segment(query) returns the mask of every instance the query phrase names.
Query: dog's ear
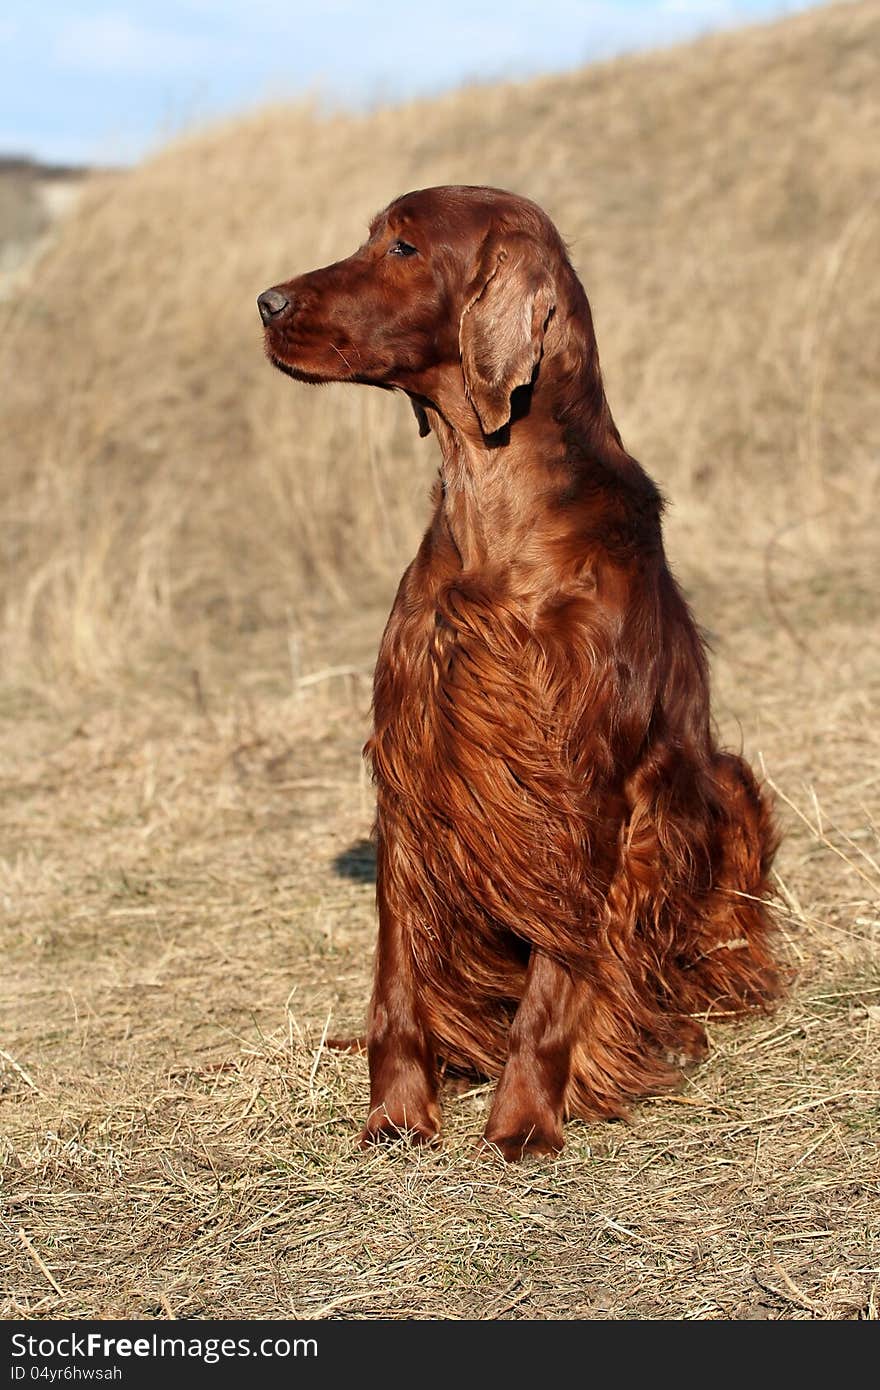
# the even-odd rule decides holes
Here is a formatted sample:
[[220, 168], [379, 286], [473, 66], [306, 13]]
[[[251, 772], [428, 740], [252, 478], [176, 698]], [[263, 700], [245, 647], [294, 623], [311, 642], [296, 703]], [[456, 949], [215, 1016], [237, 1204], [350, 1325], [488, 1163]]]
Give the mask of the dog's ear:
[[430, 425], [425, 410], [418, 402], [411, 398], [410, 401], [414, 414], [418, 423], [420, 437], [426, 437], [430, 432]]
[[555, 306], [555, 291], [550, 271], [534, 238], [522, 234], [503, 237], [489, 236], [483, 249], [479, 271], [468, 291], [460, 322], [459, 341], [465, 389], [485, 435], [493, 434], [509, 422], [511, 413], [510, 396], [517, 387], [530, 384], [542, 355], [545, 329]]

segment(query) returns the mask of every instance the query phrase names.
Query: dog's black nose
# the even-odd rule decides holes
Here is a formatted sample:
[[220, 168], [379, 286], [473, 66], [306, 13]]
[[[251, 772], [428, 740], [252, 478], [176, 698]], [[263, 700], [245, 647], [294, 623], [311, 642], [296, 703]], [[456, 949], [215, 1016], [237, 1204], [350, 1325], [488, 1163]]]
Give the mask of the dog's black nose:
[[269, 289], [258, 296], [257, 303], [262, 321], [266, 324], [283, 312], [288, 307], [289, 301], [278, 289]]

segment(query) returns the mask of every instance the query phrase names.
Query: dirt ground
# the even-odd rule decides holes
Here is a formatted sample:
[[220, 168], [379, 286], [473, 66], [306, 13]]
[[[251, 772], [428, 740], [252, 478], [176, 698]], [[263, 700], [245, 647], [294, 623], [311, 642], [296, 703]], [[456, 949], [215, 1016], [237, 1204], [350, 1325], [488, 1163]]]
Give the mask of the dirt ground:
[[733, 582], [691, 596], [714, 641], [715, 710], [725, 741], [744, 748], [775, 786], [786, 837], [778, 861], [779, 949], [794, 973], [790, 992], [775, 1016], [712, 1028], [712, 1053], [676, 1095], [635, 1105], [628, 1123], [569, 1124], [561, 1157], [511, 1168], [472, 1157], [491, 1088], [445, 1096], [444, 1146], [438, 1152], [360, 1152], [355, 1141], [368, 1096], [364, 1059], [325, 1051], [321, 1037], [361, 1029], [374, 939], [371, 791], [359, 756], [368, 721], [369, 676], [383, 615], [372, 611], [306, 648], [295, 675], [243, 653], [236, 678], [214, 688], [194, 672], [104, 697], [7, 698], [4, 708], [0, 889], [4, 959], [0, 1077], [5, 1317], [871, 1319], [880, 1311], [880, 1020], [878, 823], [880, 666], [867, 636], [880, 613], [867, 566], [838, 572], [743, 591]]

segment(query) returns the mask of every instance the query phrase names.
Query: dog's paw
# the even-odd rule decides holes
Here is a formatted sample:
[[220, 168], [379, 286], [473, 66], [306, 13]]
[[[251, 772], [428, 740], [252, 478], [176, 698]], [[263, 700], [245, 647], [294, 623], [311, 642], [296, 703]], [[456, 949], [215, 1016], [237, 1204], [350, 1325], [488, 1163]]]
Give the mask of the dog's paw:
[[372, 1111], [360, 1136], [360, 1146], [366, 1148], [376, 1144], [401, 1143], [414, 1146], [435, 1145], [439, 1143], [440, 1124], [439, 1115], [426, 1112], [409, 1114], [404, 1110], [398, 1111], [382, 1106]]
[[488, 1127], [477, 1150], [477, 1156], [486, 1158], [499, 1157], [509, 1163], [517, 1162], [529, 1156], [554, 1156], [562, 1150], [564, 1142], [561, 1126], [533, 1124], [519, 1125], [511, 1129]]

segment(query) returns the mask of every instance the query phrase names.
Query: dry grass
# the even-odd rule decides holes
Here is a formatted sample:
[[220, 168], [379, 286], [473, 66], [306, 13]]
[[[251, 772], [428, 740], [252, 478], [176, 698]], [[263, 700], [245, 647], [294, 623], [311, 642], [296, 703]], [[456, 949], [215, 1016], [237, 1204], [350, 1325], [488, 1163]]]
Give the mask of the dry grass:
[[832, 670], [849, 660], [852, 683], [835, 693], [826, 667], [806, 663], [798, 674], [798, 728], [791, 729], [790, 651], [731, 602], [715, 669], [723, 733], [735, 740], [739, 709], [760, 710], [759, 752], [808, 825], [782, 804], [788, 832], [779, 863], [780, 922], [796, 985], [774, 1018], [713, 1030], [713, 1053], [680, 1095], [635, 1107], [630, 1124], [569, 1125], [563, 1157], [510, 1171], [472, 1159], [490, 1090], [447, 1096], [445, 1148], [439, 1154], [361, 1153], [354, 1144], [368, 1095], [364, 1060], [321, 1050], [322, 1035], [361, 1027], [374, 933], [371, 858], [364, 844], [372, 810], [358, 755], [368, 700], [365, 678], [333, 677], [291, 693], [169, 701], [145, 699], [14, 723], [18, 742], [4, 787], [5, 1000], [3, 1022], [3, 1182], [7, 1316], [429, 1317], [876, 1318], [880, 1284], [880, 1074], [880, 882], [876, 809], [880, 736], [864, 715], [879, 691], [868, 653], [853, 659], [858, 629], [841, 616], [816, 615]]
[[[175, 148], [130, 175], [96, 183], [21, 293], [5, 307], [0, 350], [15, 367], [4, 403], [4, 616], [0, 797], [0, 1088], [3, 1315], [37, 1317], [877, 1318], [880, 1304], [880, 733], [875, 508], [879, 457], [873, 375], [878, 352], [876, 145], [880, 5], [810, 12], [783, 25], [520, 86], [477, 91], [361, 121], [274, 111]], [[361, 1027], [374, 937], [369, 790], [360, 761], [372, 660], [390, 588], [419, 528], [433, 442], [419, 443], [404, 403], [364, 392], [298, 390], [262, 363], [253, 295], [280, 275], [350, 249], [369, 212], [405, 187], [452, 179], [505, 183], [540, 199], [565, 228], [593, 297], [609, 387], [626, 439], [673, 496], [670, 547], [715, 645], [716, 711], [723, 736], [767, 769], [787, 832], [777, 869], [782, 947], [796, 980], [773, 1018], [713, 1029], [713, 1053], [678, 1096], [636, 1106], [629, 1124], [570, 1125], [562, 1158], [508, 1170], [471, 1158], [489, 1091], [447, 1096], [443, 1150], [360, 1154], [354, 1142], [367, 1097], [364, 1060], [322, 1050], [322, 1035]]]

